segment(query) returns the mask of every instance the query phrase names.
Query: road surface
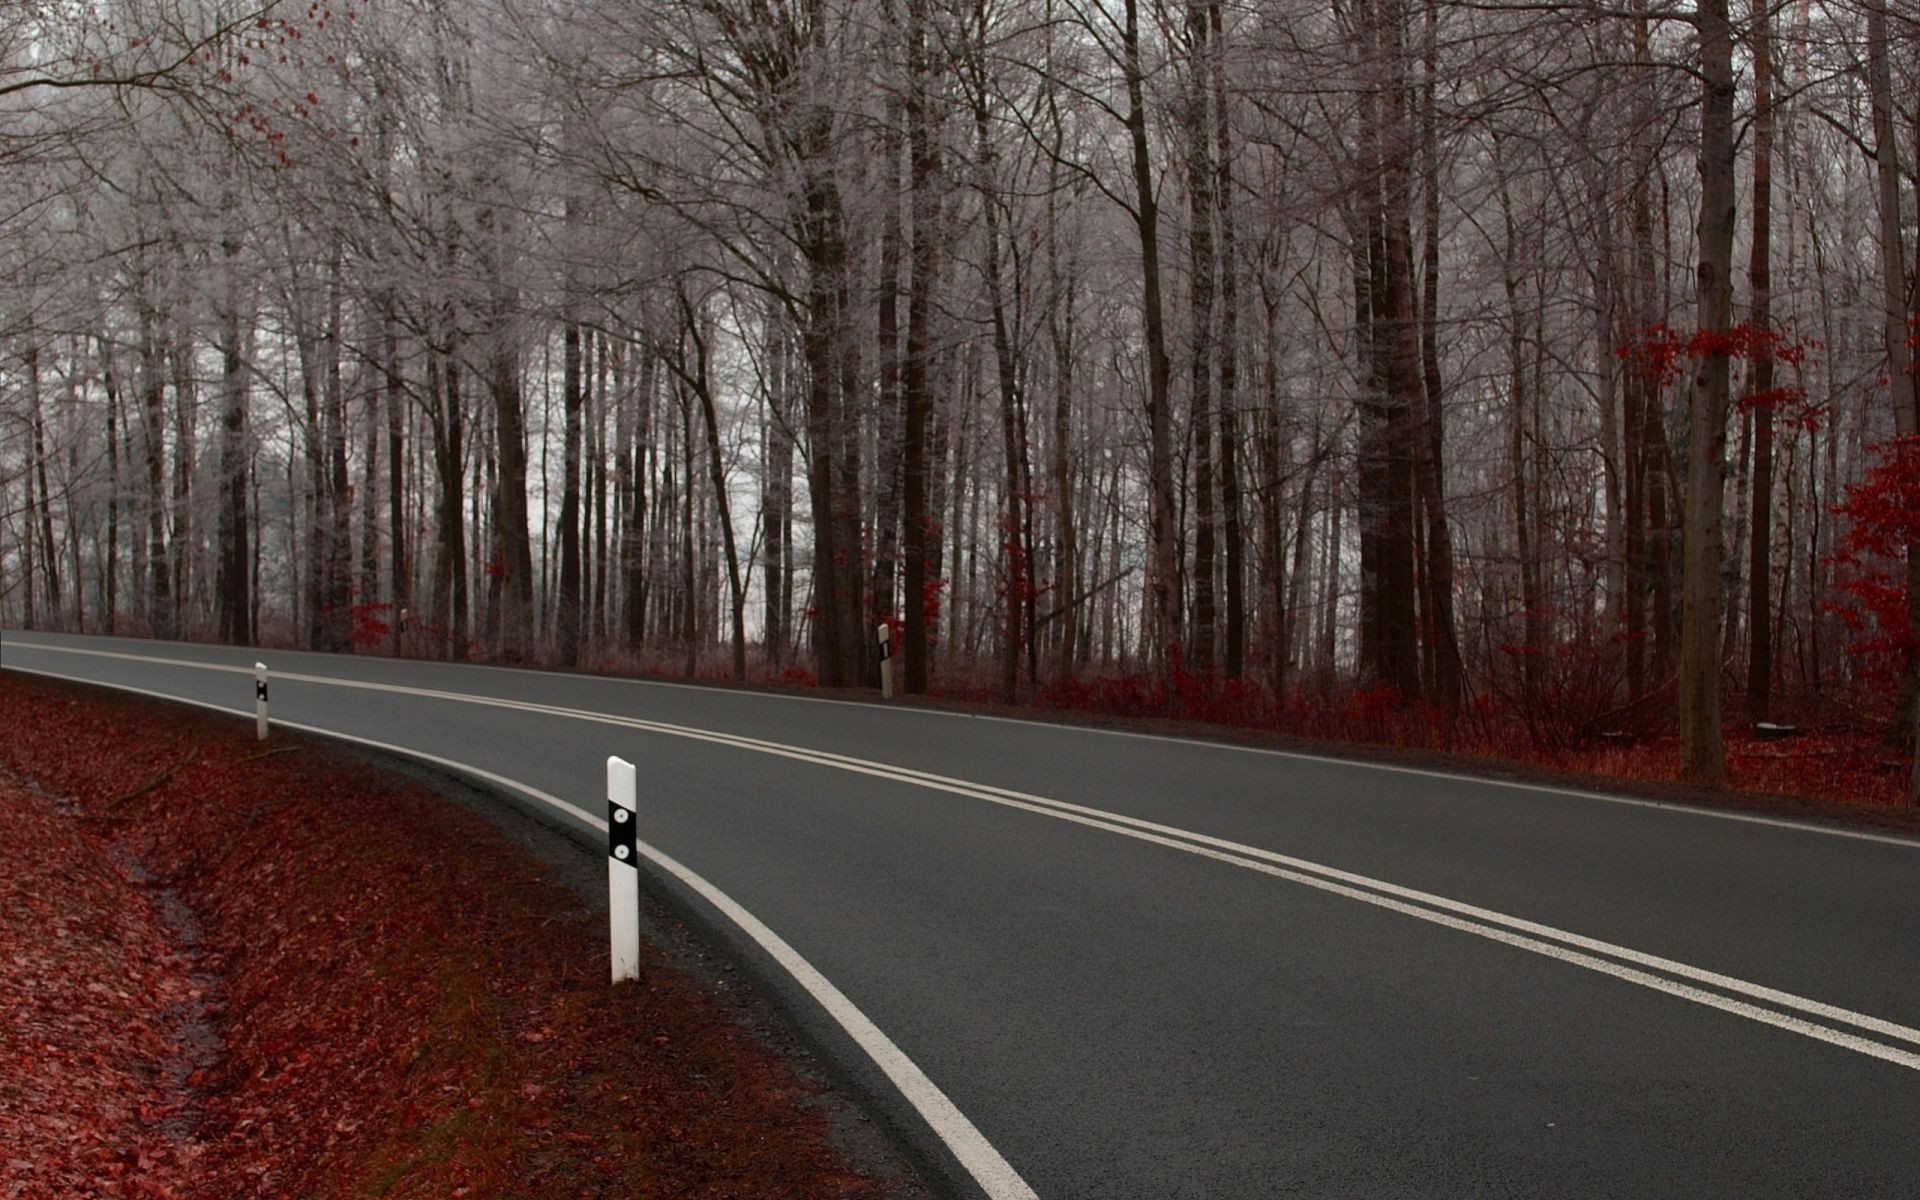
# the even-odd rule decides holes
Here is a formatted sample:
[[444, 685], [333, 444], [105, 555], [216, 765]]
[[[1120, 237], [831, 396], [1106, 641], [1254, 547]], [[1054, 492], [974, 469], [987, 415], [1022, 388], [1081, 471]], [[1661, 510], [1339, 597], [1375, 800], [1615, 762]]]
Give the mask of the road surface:
[[[269, 660], [274, 718], [436, 757], [549, 796], [540, 806], [595, 848], [609, 753], [640, 765], [641, 838], [708, 884], [706, 899], [671, 881], [774, 980], [796, 1016], [960, 1195], [1105, 1200], [1133, 1197], [1842, 1197], [1920, 1196], [1920, 841], [1408, 769], [1036, 723], [723, 689], [426, 663], [7, 632], [0, 663], [252, 712], [251, 662]], [[751, 915], [824, 978], [835, 1010], [713, 908], [714, 895]]]

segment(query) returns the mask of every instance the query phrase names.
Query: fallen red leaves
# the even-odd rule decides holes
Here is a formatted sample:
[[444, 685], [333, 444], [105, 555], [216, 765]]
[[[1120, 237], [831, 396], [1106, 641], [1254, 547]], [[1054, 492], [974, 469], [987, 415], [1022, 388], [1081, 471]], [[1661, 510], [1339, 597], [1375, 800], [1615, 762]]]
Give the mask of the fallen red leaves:
[[182, 1195], [198, 1147], [168, 1134], [188, 1096], [167, 1077], [176, 1042], [169, 1011], [193, 990], [183, 958], [170, 951], [167, 929], [143, 890], [105, 856], [107, 841], [96, 827], [60, 810], [55, 800], [0, 779], [0, 1031], [0, 1193], [19, 1200], [69, 1196], [146, 1198]]
[[[803, 1082], [690, 978], [650, 960], [642, 984], [609, 989], [603, 925], [484, 822], [429, 792], [311, 743], [265, 758], [239, 723], [58, 686], [0, 677], [0, 765], [75, 801], [67, 813], [48, 798], [1, 790], [0, 959], [0, 1140], [10, 1197], [479, 1197], [828, 1197], [889, 1195], [896, 1185], [864, 1178], [844, 1164]], [[193, 966], [218, 966], [223, 992], [213, 1023], [223, 1041], [215, 1066], [175, 1080], [185, 1034], [167, 1020], [195, 990]], [[191, 959], [180, 954], [146, 887], [111, 857], [142, 863], [186, 901], [204, 930]], [[161, 1118], [181, 1102], [197, 1109], [190, 1134]]]

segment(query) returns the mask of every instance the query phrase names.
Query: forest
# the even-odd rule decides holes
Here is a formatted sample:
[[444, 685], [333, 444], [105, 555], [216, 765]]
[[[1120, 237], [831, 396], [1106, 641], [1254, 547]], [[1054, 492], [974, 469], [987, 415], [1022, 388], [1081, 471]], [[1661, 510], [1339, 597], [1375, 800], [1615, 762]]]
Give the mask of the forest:
[[1426, 744], [1659, 745], [1679, 778], [1712, 786], [1727, 777], [1728, 739], [1846, 724], [1878, 753], [1909, 757], [1920, 712], [1920, 9], [1910, 0], [335, 0], [29, 0], [0, 14], [0, 625], [843, 688], [877, 683], [884, 635], [906, 693], [1272, 724], [1336, 737], [1417, 725]]

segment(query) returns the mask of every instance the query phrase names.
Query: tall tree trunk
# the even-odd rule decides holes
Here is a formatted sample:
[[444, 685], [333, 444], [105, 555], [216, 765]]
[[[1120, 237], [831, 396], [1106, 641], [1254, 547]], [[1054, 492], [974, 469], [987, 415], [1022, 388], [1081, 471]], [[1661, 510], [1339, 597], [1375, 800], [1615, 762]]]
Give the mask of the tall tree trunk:
[[146, 495], [147, 537], [144, 553], [148, 575], [143, 596], [148, 636], [165, 639], [174, 636], [175, 626], [170, 573], [167, 552], [167, 529], [165, 496], [164, 353], [159, 342], [154, 314], [144, 298], [140, 304], [141, 378], [144, 447], [147, 481]]
[[1463, 700], [1465, 675], [1454, 612], [1454, 556], [1446, 496], [1444, 396], [1438, 348], [1438, 316], [1440, 261], [1440, 187], [1437, 127], [1437, 0], [1426, 0], [1423, 45], [1424, 72], [1420, 110], [1420, 138], [1425, 210], [1420, 313], [1421, 395], [1424, 400], [1424, 443], [1420, 450], [1422, 506], [1427, 517], [1426, 630], [1434, 661], [1432, 700], [1443, 709], [1452, 710]]
[[1143, 320], [1148, 360], [1147, 394], [1149, 511], [1148, 633], [1163, 672], [1180, 637], [1181, 601], [1178, 583], [1180, 552], [1176, 527], [1169, 397], [1170, 367], [1167, 352], [1160, 274], [1157, 202], [1147, 127], [1137, 0], [1125, 0], [1121, 63], [1127, 95], [1126, 125], [1129, 133], [1134, 194], [1133, 215], [1141, 248], [1143, 288]]
[[[1720, 667], [1722, 536], [1726, 426], [1730, 396], [1730, 362], [1726, 347], [1714, 343], [1695, 363], [1689, 430], [1688, 488], [1685, 502], [1681, 658], [1678, 699], [1681, 764], [1685, 777], [1695, 783], [1717, 787], [1724, 778], [1719, 689]], [[1725, 334], [1731, 323], [1731, 263], [1735, 217], [1732, 37], [1727, 0], [1702, 0], [1698, 14], [1702, 77], [1700, 171], [1702, 188], [1698, 224], [1699, 261], [1696, 271], [1697, 329], [1708, 336]]]
[[1208, 17], [1205, 0], [1187, 0], [1188, 86], [1182, 103], [1189, 207], [1190, 394], [1191, 408], [1189, 427], [1195, 472], [1194, 632], [1188, 650], [1189, 663], [1203, 678], [1211, 675], [1214, 666], [1217, 618], [1214, 585], [1216, 539], [1213, 455], [1214, 416], [1212, 412], [1214, 253], [1212, 230], [1216, 176], [1212, 152], [1213, 130], [1209, 120]]
[[242, 299], [244, 284], [237, 263], [241, 245], [237, 234], [229, 233], [224, 241], [225, 271], [222, 323], [222, 437], [220, 453], [220, 507], [218, 521], [218, 566], [215, 592], [217, 636], [229, 644], [249, 644], [253, 639], [248, 513], [250, 442], [248, 369], [244, 330], [251, 330], [252, 314]]
[[172, 473], [171, 558], [173, 625], [176, 634], [186, 633], [197, 588], [194, 477], [197, 471], [197, 385], [193, 365], [193, 331], [180, 316], [178, 307], [169, 308], [169, 324], [172, 340], [167, 352], [171, 368], [174, 394], [174, 468]]
[[[1908, 289], [1900, 187], [1901, 175], [1889, 54], [1887, 0], [1869, 0], [1866, 6], [1868, 77], [1876, 170], [1885, 349], [1896, 434], [1904, 436], [1920, 431], [1920, 374], [1915, 374], [1908, 338], [1920, 331], [1909, 324], [1920, 311], [1920, 267], [1916, 271], [1911, 298]], [[1910, 736], [1920, 708], [1920, 654], [1910, 655], [1900, 674], [1895, 714], [1886, 735], [1889, 745], [1902, 745]], [[1920, 540], [1906, 546], [1907, 638], [1920, 645]]]
[[404, 654], [411, 639], [412, 582], [405, 506], [407, 495], [406, 399], [401, 375], [394, 295], [390, 289], [383, 296], [382, 328], [383, 375], [387, 421], [388, 465], [389, 601], [394, 653]]
[[343, 367], [344, 344], [342, 247], [336, 236], [329, 260], [327, 291], [327, 315], [323, 348], [324, 370], [324, 416], [327, 483], [326, 595], [324, 613], [325, 649], [340, 654], [352, 649], [352, 517], [348, 455], [348, 428]]
[[701, 404], [705, 425], [709, 474], [718, 517], [728, 578], [732, 643], [732, 680], [743, 681], [746, 675], [744, 608], [745, 592], [733, 527], [715, 404], [709, 378], [709, 339], [702, 325], [706, 315], [691, 306], [683, 294], [681, 301], [684, 317], [695, 348], [693, 378], [689, 381]]
[[1751, 378], [1753, 447], [1748, 576], [1748, 635], [1747, 712], [1751, 722], [1769, 720], [1773, 666], [1772, 573], [1771, 560], [1775, 424], [1771, 394], [1775, 381], [1775, 361], [1766, 337], [1772, 330], [1771, 303], [1771, 205], [1774, 116], [1772, 101], [1773, 54], [1768, 0], [1754, 0], [1750, 39], [1754, 68], [1754, 144], [1752, 164], [1752, 240], [1749, 264], [1749, 323], [1761, 337], [1757, 340]]
[[[44, 431], [44, 416], [40, 391], [40, 355], [38, 346], [32, 346], [25, 353], [28, 389], [27, 401], [31, 424], [33, 474], [26, 481], [28, 493], [30, 518], [37, 506], [38, 526], [37, 533], [41, 540], [41, 580], [45, 594], [49, 627], [62, 628], [61, 595], [57, 547], [55, 543]], [[35, 476], [40, 494], [36, 507], [32, 500]]]
[[1001, 535], [1005, 564], [1001, 686], [1003, 701], [1015, 700], [1019, 662], [1023, 646], [1023, 622], [1031, 586], [1028, 547], [1024, 541], [1025, 445], [1019, 413], [1022, 405], [1002, 279], [1000, 201], [997, 189], [997, 154], [990, 132], [987, 84], [984, 71], [985, 8], [978, 15], [980, 41], [975, 49], [973, 97], [980, 194], [985, 220], [985, 268], [1002, 423], [1004, 479]]
[[497, 308], [493, 340], [489, 350], [489, 387], [495, 410], [495, 451], [498, 475], [495, 517], [499, 595], [498, 653], [509, 663], [529, 660], [534, 645], [534, 585], [526, 478], [527, 464], [524, 403], [518, 356], [513, 345], [505, 311]]
[[581, 470], [582, 413], [584, 402], [584, 371], [581, 326], [569, 316], [563, 332], [564, 352], [564, 460], [559, 537], [559, 571], [556, 655], [563, 666], [578, 666], [581, 644], [582, 565], [581, 560]]
[[121, 472], [122, 458], [120, 439], [121, 419], [121, 395], [113, 348], [103, 334], [96, 337], [105, 395], [105, 429], [109, 475], [109, 490], [106, 511], [106, 550], [101, 567], [105, 633], [112, 635], [120, 632], [118, 587], [119, 565], [120, 518], [123, 499]]
[[[880, 201], [884, 206], [877, 292], [876, 364], [879, 384], [875, 428], [877, 452], [874, 468], [875, 511], [873, 525], [873, 558], [870, 584], [871, 623], [893, 620], [897, 611], [896, 591], [903, 503], [904, 398], [902, 393], [899, 312], [899, 286], [904, 235], [901, 213], [901, 176], [908, 145], [901, 127], [905, 120], [905, 98], [900, 88], [889, 89], [879, 155], [885, 180], [879, 185]], [[890, 24], [893, 6], [887, 5]]]
[[[1055, 166], [1048, 194], [1046, 231], [1050, 298], [1046, 320], [1053, 361], [1054, 406], [1049, 451], [1049, 464], [1055, 511], [1054, 587], [1060, 602], [1056, 673], [1064, 681], [1075, 674], [1080, 613], [1071, 440], [1074, 384], [1075, 282], [1072, 267], [1062, 267], [1058, 233], [1058, 170]], [[1060, 126], [1056, 123], [1054, 153], [1056, 160], [1060, 151]]]
[[[766, 320], [769, 364], [766, 386], [767, 417], [764, 435], [766, 462], [762, 504], [763, 542], [764, 641], [769, 666], [777, 670], [785, 660], [789, 598], [786, 591], [787, 564], [791, 551], [789, 539], [793, 440], [789, 424], [790, 412], [787, 397], [791, 374], [790, 342], [785, 323], [771, 316]], [[911, 548], [912, 525], [907, 530]], [[913, 469], [910, 458], [906, 469]]]
[[1245, 556], [1240, 469], [1240, 440], [1238, 404], [1239, 328], [1238, 253], [1236, 235], [1232, 136], [1226, 77], [1226, 45], [1222, 5], [1216, 0], [1208, 2], [1211, 42], [1210, 66], [1217, 178], [1214, 194], [1218, 226], [1219, 300], [1218, 376], [1219, 458], [1224, 549], [1224, 668], [1227, 679], [1238, 679], [1244, 673], [1246, 633]]
[[938, 573], [937, 560], [930, 576], [930, 541], [937, 538], [938, 515], [929, 508], [929, 497], [940, 492], [929, 488], [928, 422], [932, 403], [929, 379], [934, 291], [937, 286], [940, 241], [938, 178], [941, 166], [937, 116], [931, 109], [937, 80], [929, 57], [928, 0], [908, 0], [909, 21], [908, 46], [909, 85], [906, 102], [910, 201], [909, 291], [905, 357], [903, 364], [904, 617], [903, 638], [904, 690], [909, 694], [924, 694], [929, 682], [929, 583]]

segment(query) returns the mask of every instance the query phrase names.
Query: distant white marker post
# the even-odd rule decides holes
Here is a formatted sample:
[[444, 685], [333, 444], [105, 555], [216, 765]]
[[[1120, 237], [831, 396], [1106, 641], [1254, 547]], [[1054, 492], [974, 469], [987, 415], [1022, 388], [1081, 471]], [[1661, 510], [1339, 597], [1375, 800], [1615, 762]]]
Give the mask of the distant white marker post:
[[264, 663], [256, 662], [254, 666], [255, 691], [256, 737], [259, 742], [267, 740], [269, 727], [268, 704], [268, 669]]
[[607, 797], [608, 853], [612, 983], [639, 978], [638, 881], [636, 846], [636, 773], [634, 765], [617, 757], [607, 758]]
[[893, 666], [890, 647], [890, 625], [883, 623], [877, 627], [877, 632], [880, 662], [881, 686], [883, 699], [893, 698]]

